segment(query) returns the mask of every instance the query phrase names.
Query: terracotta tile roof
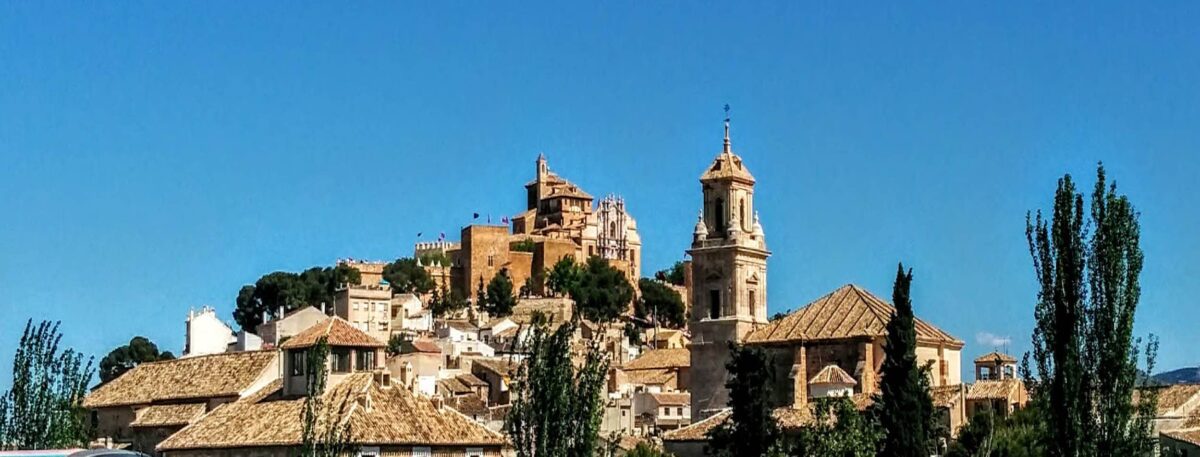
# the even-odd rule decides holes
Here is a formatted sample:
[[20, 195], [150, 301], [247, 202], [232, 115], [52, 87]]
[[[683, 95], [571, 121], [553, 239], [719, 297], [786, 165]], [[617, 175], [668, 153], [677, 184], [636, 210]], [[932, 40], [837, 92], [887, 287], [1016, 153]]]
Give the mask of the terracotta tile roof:
[[931, 392], [932, 399], [935, 406], [947, 407], [959, 402], [963, 396], [965, 389], [962, 384], [956, 384], [954, 385], [936, 386], [932, 387]]
[[479, 328], [475, 326], [469, 322], [462, 320], [447, 320], [443, 323], [448, 327], [462, 332], [471, 333], [478, 332]]
[[646, 370], [636, 370], [624, 371], [627, 379], [630, 384], [650, 385], [665, 385], [676, 379], [676, 373], [671, 369], [650, 369]]
[[645, 352], [637, 358], [625, 364], [622, 368], [627, 371], [651, 369], [676, 368], [681, 368], [690, 367], [690, 353], [688, 349], [684, 348], [675, 348], [671, 349], [656, 349]]
[[725, 409], [709, 417], [697, 422], [694, 422], [688, 426], [665, 432], [662, 436], [664, 441], [707, 441], [709, 432], [726, 421], [731, 414], [731, 410]]
[[491, 413], [485, 401], [476, 395], [463, 395], [446, 400], [446, 405], [451, 408], [460, 413], [470, 417], [490, 417]]
[[857, 385], [857, 381], [843, 369], [834, 364], [830, 364], [825, 367], [807, 383], [812, 384], [854, 385]]
[[183, 403], [185, 404], [154, 405], [137, 410], [135, 420], [129, 425], [133, 427], [160, 427], [186, 425], [197, 419], [205, 413], [206, 407], [205, 403]]
[[1015, 399], [1023, 388], [1023, 384], [1020, 380], [1014, 379], [1006, 379], [1002, 380], [984, 380], [978, 381], [968, 387], [966, 397], [969, 400], [998, 399]]
[[976, 363], [992, 363], [998, 360], [1002, 363], [1016, 363], [1017, 361], [1013, 356], [996, 351], [994, 351], [974, 359]]
[[456, 378], [445, 378], [437, 381], [437, 384], [444, 390], [454, 396], [474, 393], [471, 389]]
[[501, 376], [510, 377], [515, 373], [519, 365], [518, 363], [507, 360], [491, 358], [480, 358], [472, 361], [472, 363]]
[[280, 345], [280, 349], [294, 349], [315, 346], [321, 337], [325, 337], [329, 346], [350, 347], [386, 347], [386, 344], [371, 336], [339, 317], [334, 316], [326, 319], [297, 334]]
[[686, 392], [663, 392], [661, 393], [651, 393], [650, 395], [659, 405], [674, 406], [685, 406], [690, 405], [690, 394]]
[[440, 347], [435, 342], [427, 340], [414, 340], [409, 342], [412, 349], [410, 352], [430, 353], [441, 353], [442, 351]]
[[[762, 344], [807, 341], [834, 340], [861, 337], [882, 337], [886, 335], [886, 327], [894, 312], [894, 308], [882, 299], [855, 285], [846, 285], [784, 317], [751, 332], [746, 337], [747, 344]], [[918, 318], [915, 322], [918, 342], [941, 344], [960, 349], [964, 343], [951, 335]]]
[[[413, 444], [453, 446], [461, 445], [502, 446], [505, 442], [502, 436], [485, 428], [450, 408], [439, 409], [429, 400], [416, 397], [401, 388], [381, 388], [375, 384], [370, 373], [355, 373], [329, 389], [324, 396], [328, 405], [350, 405], [341, 419], [350, 425], [352, 445], [409, 445]], [[281, 399], [277, 394], [281, 384], [277, 382], [251, 397], [222, 406], [161, 442], [158, 451], [193, 449], [224, 449], [269, 446], [293, 446], [301, 443], [302, 437], [304, 398]]]
[[264, 377], [275, 373], [266, 373], [276, 359], [275, 351], [247, 351], [207, 355], [141, 364], [113, 380], [96, 388], [85, 397], [83, 407], [94, 408], [145, 404], [166, 401], [237, 396], [254, 387], [254, 383]]
[[1200, 405], [1200, 401], [1193, 402], [1192, 400], [1200, 400], [1200, 384], [1176, 384], [1166, 386], [1142, 388], [1133, 392], [1133, 401], [1136, 405], [1141, 399], [1143, 390], [1154, 389], [1158, 394], [1158, 402], [1156, 406], [1156, 415], [1160, 417], [1175, 415], [1189, 416], [1198, 411], [1175, 411], [1191, 403], [1193, 409]]
[[1196, 446], [1200, 446], [1200, 429], [1186, 429], [1188, 430], [1164, 431], [1161, 434], [1177, 441], [1184, 442]]
[[700, 178], [702, 182], [715, 180], [730, 179], [742, 181], [752, 184], [756, 181], [748, 169], [745, 166], [741, 157], [731, 152], [723, 152], [716, 157], [711, 165], [705, 171]]
[[466, 373], [458, 375], [454, 378], [464, 385], [468, 387], [485, 387], [489, 384], [476, 376], [470, 373]]

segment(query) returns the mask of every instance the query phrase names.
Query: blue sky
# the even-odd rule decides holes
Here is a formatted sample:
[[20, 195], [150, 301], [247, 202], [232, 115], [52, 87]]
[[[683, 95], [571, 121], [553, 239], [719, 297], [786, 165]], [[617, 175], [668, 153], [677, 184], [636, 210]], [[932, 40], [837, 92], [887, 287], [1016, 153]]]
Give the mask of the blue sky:
[[387, 259], [409, 254], [417, 232], [455, 234], [474, 212], [499, 216], [519, 212], [537, 153], [546, 152], [552, 168], [596, 194], [624, 194], [642, 232], [647, 272], [682, 258], [699, 206], [698, 175], [720, 149], [722, 105], [733, 105], [733, 144], [759, 180], [756, 199], [771, 250], [769, 305], [772, 312], [798, 307], [846, 283], [857, 283], [887, 298], [898, 260], [914, 267], [916, 312], [967, 342], [964, 361], [993, 349], [980, 334], [1010, 338], [1013, 353], [1028, 350], [1035, 286], [1023, 233], [1026, 210], [1049, 207], [1056, 178], [1070, 171], [1089, 188], [1098, 159], [1141, 210], [1146, 264], [1136, 332], [1161, 336], [1160, 368], [1196, 365], [1200, 205], [1194, 186], [1200, 167], [1200, 4], [1191, 1], [1145, 4], [1006, 2], [871, 4], [787, 2], [736, 5], [725, 2], [462, 3], [156, 2], [30, 3], [0, 2], [0, 213], [0, 386], [8, 385], [10, 355], [26, 318], [62, 320], [66, 343], [98, 357], [135, 335], [146, 335], [168, 350], [181, 350], [187, 308], [210, 304], [229, 321], [237, 289], [267, 272], [330, 264], [337, 257]]

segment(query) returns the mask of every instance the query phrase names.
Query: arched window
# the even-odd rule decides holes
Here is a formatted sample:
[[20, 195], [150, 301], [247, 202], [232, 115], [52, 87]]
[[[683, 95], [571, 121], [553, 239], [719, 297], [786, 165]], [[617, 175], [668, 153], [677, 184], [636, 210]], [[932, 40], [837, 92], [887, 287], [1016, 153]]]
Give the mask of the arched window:
[[714, 203], [713, 213], [714, 215], [714, 225], [718, 233], [723, 233], [725, 230], [725, 201], [721, 198], [717, 198]]
[[609, 236], [615, 238], [616, 236], [616, 226], [615, 222], [610, 222], [609, 227]]

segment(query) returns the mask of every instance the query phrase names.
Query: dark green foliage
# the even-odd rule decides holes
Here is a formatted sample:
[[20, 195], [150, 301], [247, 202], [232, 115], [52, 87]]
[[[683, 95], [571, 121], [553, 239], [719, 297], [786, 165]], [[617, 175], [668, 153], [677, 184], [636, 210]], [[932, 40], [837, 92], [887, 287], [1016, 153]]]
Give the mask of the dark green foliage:
[[86, 446], [91, 434], [86, 412], [80, 404], [91, 378], [93, 366], [91, 357], [85, 363], [83, 356], [72, 349], [59, 349], [62, 337], [58, 330], [59, 323], [42, 322], [35, 327], [29, 319], [19, 341], [13, 361], [11, 389], [0, 396], [0, 450], [60, 449]]
[[543, 325], [537, 325], [528, 340], [522, 343], [521, 349], [527, 356], [518, 369], [513, 381], [512, 406], [505, 423], [505, 430], [509, 435], [517, 457], [555, 456], [572, 457], [590, 457], [602, 446], [599, 431], [603, 408], [603, 396], [605, 377], [608, 367], [607, 358], [596, 342], [589, 342], [582, 366], [578, 370], [573, 367], [571, 343], [575, 325], [568, 322], [552, 332]]
[[513, 284], [509, 276], [508, 270], [502, 268], [491, 280], [488, 284], [486, 290], [486, 297], [482, 301], [482, 309], [487, 312], [491, 318], [501, 317], [511, 315], [516, 305], [517, 300], [513, 292]]
[[154, 343], [142, 336], [135, 336], [128, 344], [115, 348], [99, 361], [99, 374], [101, 382], [105, 383], [117, 377], [141, 363], [175, 359], [174, 355], [170, 351], [160, 352]]
[[399, 258], [383, 267], [383, 279], [389, 283], [395, 293], [425, 294], [431, 291], [436, 287], [432, 278], [423, 266], [419, 266], [416, 260], [411, 258]]
[[684, 270], [687, 265], [681, 261], [677, 261], [669, 269], [661, 270], [655, 273], [655, 279], [679, 286], [685, 285], [685, 274]]
[[613, 267], [604, 259], [597, 257], [591, 257], [583, 269], [577, 284], [569, 290], [570, 297], [576, 302], [576, 308], [583, 317], [593, 322], [611, 322], [627, 310], [633, 298], [634, 293], [633, 288], [625, 274]]
[[[1040, 288], [1035, 308], [1034, 358], [1037, 377], [1031, 381], [1037, 405], [1044, 411], [1048, 429], [1048, 454], [1057, 457], [1124, 455], [1140, 455], [1152, 449], [1155, 441], [1149, 425], [1158, 401], [1152, 389], [1135, 405], [1132, 401], [1132, 391], [1147, 384], [1138, 374], [1141, 341], [1132, 337], [1134, 317], [1140, 294], [1139, 279], [1143, 261], [1137, 212], [1125, 196], [1117, 194], [1115, 185], [1107, 186], [1103, 166], [1099, 167], [1089, 212], [1069, 175], [1060, 179], [1056, 190], [1052, 220], [1045, 221], [1040, 212], [1027, 219], [1026, 235]], [[1153, 336], [1145, 348], [1146, 372], [1152, 371], [1158, 345]]]
[[352, 403], [347, 399], [329, 401], [324, 397], [327, 381], [327, 362], [330, 351], [326, 340], [323, 336], [317, 344], [307, 350], [306, 359], [306, 391], [305, 404], [302, 414], [302, 440], [298, 455], [304, 457], [341, 457], [355, 454], [357, 447], [350, 444], [351, 434], [349, 422], [340, 420], [350, 413]]
[[709, 432], [708, 452], [712, 455], [723, 457], [759, 457], [776, 455], [782, 446], [782, 433], [772, 415], [771, 399], [775, 375], [772, 363], [767, 353], [759, 347], [739, 347], [730, 343], [731, 358], [726, 367], [730, 376], [725, 385], [729, 392], [729, 405], [732, 409], [730, 418]]
[[319, 307], [322, 303], [333, 305], [334, 291], [343, 283], [359, 284], [361, 277], [359, 271], [346, 265], [339, 265], [335, 267], [313, 267], [298, 274], [289, 272], [279, 271], [268, 274], [260, 278], [252, 285], [245, 285], [240, 289], [236, 302], [236, 308], [233, 314], [236, 322], [246, 331], [253, 333], [262, 322], [263, 312], [278, 319], [281, 306], [285, 313], [305, 306]]
[[1007, 418], [995, 417], [990, 410], [978, 413], [960, 429], [956, 440], [945, 453], [946, 457], [973, 457], [977, 456], [1000, 457], [1040, 457], [1046, 455], [1043, 444], [1045, 440], [1045, 422], [1036, 408], [1027, 408], [1016, 412]]
[[566, 295], [577, 286], [583, 273], [582, 270], [571, 256], [565, 256], [556, 263], [547, 275], [546, 286], [551, 293], [558, 295]]
[[635, 316], [644, 319], [652, 319], [670, 328], [682, 328], [686, 322], [684, 306], [682, 299], [677, 291], [658, 281], [642, 278], [638, 283], [641, 295], [635, 303]]
[[435, 317], [442, 317], [466, 308], [468, 305], [466, 298], [462, 294], [455, 290], [449, 290], [444, 286], [439, 289], [434, 289], [429, 302], [429, 307]]
[[640, 442], [632, 449], [625, 454], [625, 457], [669, 457], [672, 455], [657, 447], [644, 442]]
[[771, 322], [781, 319], [787, 316], [787, 312], [776, 312], [776, 313], [771, 316], [767, 319]]
[[882, 428], [886, 433], [881, 449], [883, 455], [898, 457], [925, 457], [931, 455], [933, 448], [930, 426], [933, 416], [933, 408], [928, 386], [928, 382], [917, 363], [915, 320], [910, 295], [912, 276], [911, 269], [906, 273], [901, 263], [898, 269], [893, 291], [893, 302], [897, 311], [888, 324], [884, 350], [885, 356], [881, 372], [880, 394], [876, 406]]
[[386, 355], [390, 357], [401, 353], [404, 343], [408, 341], [408, 339], [405, 335], [399, 334], [392, 334], [389, 339], [386, 350]]
[[791, 455], [803, 457], [875, 457], [878, 446], [883, 436], [883, 432], [874, 416], [868, 413], [857, 411], [852, 400], [847, 397], [828, 397], [815, 400], [813, 425], [802, 428], [793, 439], [794, 443]]
[[516, 252], [524, 252], [533, 253], [536, 248], [536, 243], [531, 239], [527, 238], [510, 244], [510, 250]]

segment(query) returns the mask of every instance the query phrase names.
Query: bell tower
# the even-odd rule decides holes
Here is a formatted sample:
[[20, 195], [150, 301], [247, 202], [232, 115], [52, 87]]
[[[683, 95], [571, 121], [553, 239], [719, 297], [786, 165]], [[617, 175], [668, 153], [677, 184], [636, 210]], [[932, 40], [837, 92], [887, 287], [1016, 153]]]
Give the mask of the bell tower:
[[754, 204], [754, 179], [740, 157], [732, 152], [727, 117], [723, 149], [701, 176], [702, 208], [694, 232], [690, 251], [693, 283], [688, 327], [692, 337], [689, 347], [691, 359], [691, 404], [693, 421], [701, 420], [728, 406], [728, 393], [725, 387], [730, 342], [740, 343], [751, 330], [767, 323], [767, 259], [770, 255]]

